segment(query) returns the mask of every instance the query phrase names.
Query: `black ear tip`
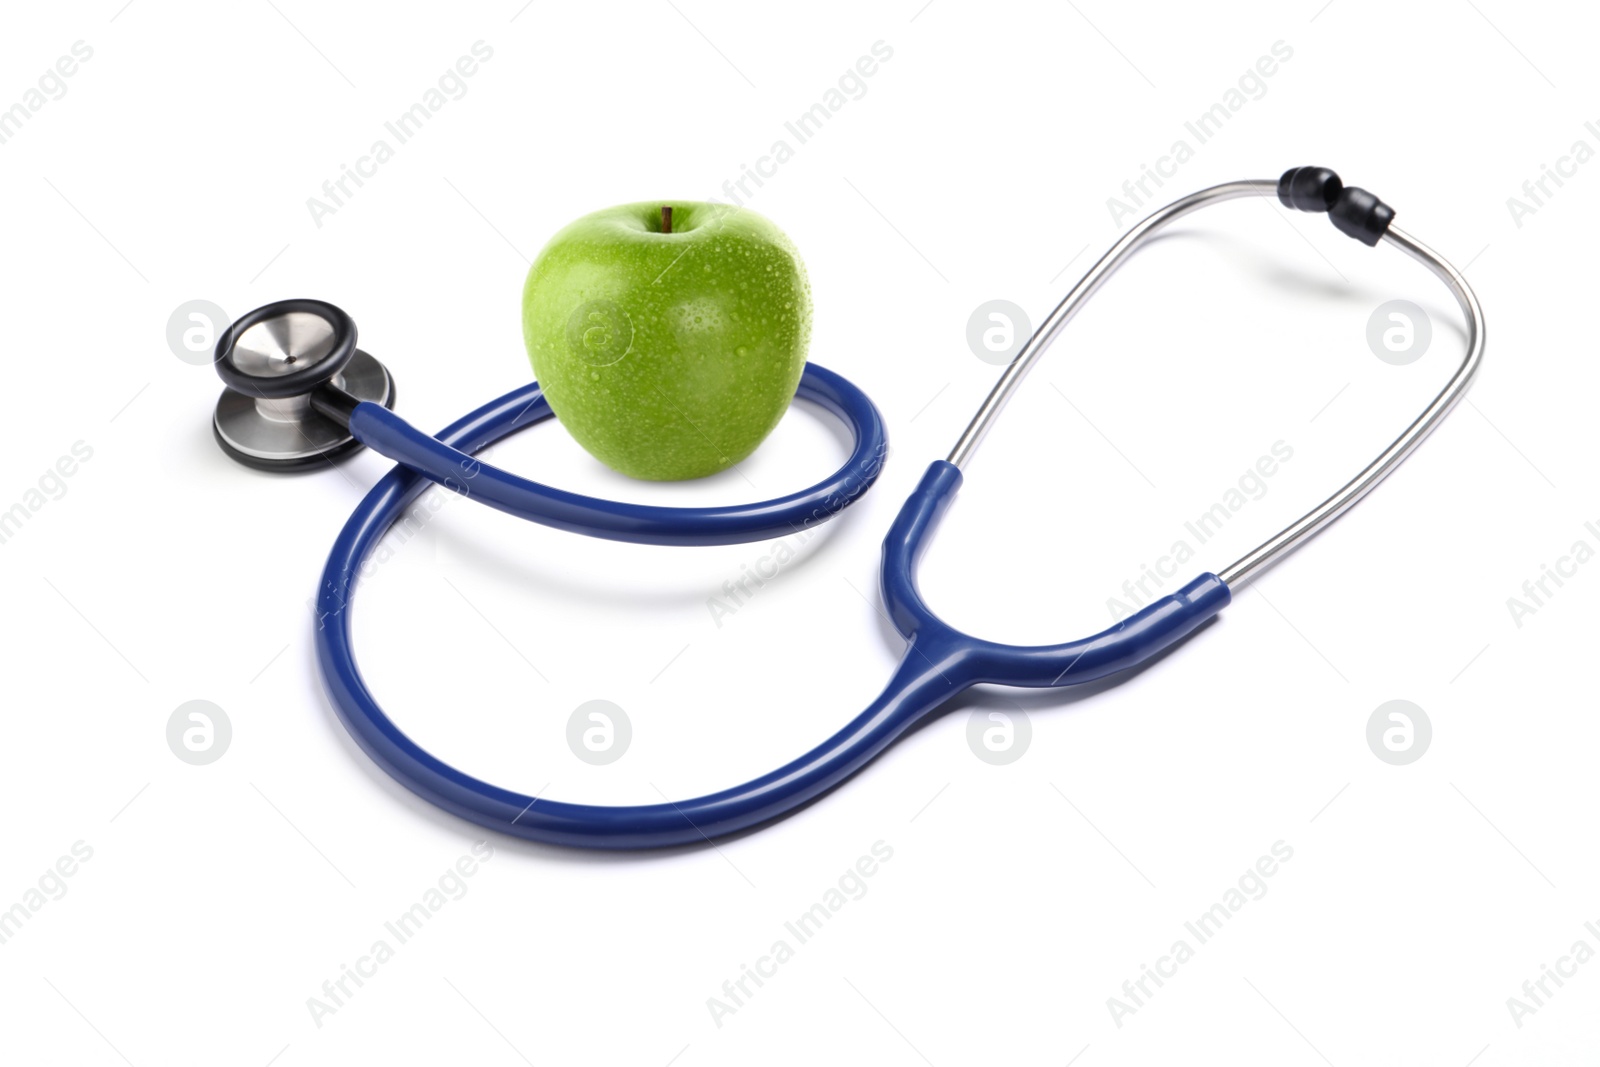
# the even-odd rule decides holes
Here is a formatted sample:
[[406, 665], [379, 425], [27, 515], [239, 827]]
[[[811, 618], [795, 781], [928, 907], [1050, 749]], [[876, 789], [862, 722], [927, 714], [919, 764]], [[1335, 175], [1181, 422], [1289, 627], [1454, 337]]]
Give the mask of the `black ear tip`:
[[1279, 179], [1277, 190], [1278, 198], [1284, 206], [1298, 210], [1312, 212], [1327, 212], [1335, 205], [1344, 187], [1337, 173], [1326, 167], [1304, 166], [1287, 170]]
[[1305, 166], [1287, 170], [1277, 182], [1277, 197], [1285, 207], [1308, 212], [1328, 213], [1335, 227], [1347, 235], [1369, 246], [1376, 245], [1387, 230], [1395, 215], [1392, 208], [1364, 189], [1345, 185], [1335, 172], [1325, 167]]
[[1336, 228], [1347, 235], [1369, 246], [1375, 246], [1387, 230], [1394, 217], [1394, 210], [1373, 194], [1358, 187], [1346, 187], [1330, 212], [1330, 218]]

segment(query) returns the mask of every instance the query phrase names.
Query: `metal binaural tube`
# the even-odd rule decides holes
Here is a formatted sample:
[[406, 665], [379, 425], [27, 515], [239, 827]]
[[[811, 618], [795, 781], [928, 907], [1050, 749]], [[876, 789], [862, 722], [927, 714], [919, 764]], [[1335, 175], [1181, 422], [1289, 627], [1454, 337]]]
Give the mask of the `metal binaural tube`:
[[1158, 232], [1174, 221], [1204, 206], [1244, 197], [1276, 195], [1277, 179], [1231, 182], [1202, 190], [1176, 201], [1139, 222], [1116, 242], [1068, 293], [1032, 335], [1018, 355], [1007, 367], [947, 458], [954, 466], [963, 467], [992, 426], [1018, 386], [1063, 328], [1111, 275], [1140, 247]]
[[[1229, 586], [1241, 585], [1299, 546], [1355, 504], [1390, 474], [1451, 411], [1468, 389], [1481, 361], [1486, 331], [1482, 308], [1461, 273], [1434, 251], [1391, 224], [1380, 239], [1394, 245], [1423, 264], [1446, 284], [1455, 296], [1467, 322], [1468, 345], [1459, 368], [1424, 411], [1390, 445], [1349, 482], [1303, 516], [1217, 574]], [[1072, 288], [1028, 340], [1015, 360], [1007, 367], [948, 456], [948, 462], [960, 468], [969, 460], [1023, 379], [1083, 305], [1130, 256], [1167, 225], [1204, 206], [1249, 196], [1277, 196], [1278, 180], [1249, 180], [1216, 185], [1180, 199], [1145, 218], [1115, 243]]]
[[1486, 325], [1478, 300], [1460, 272], [1431, 249], [1391, 224], [1382, 238], [1424, 264], [1449, 287], [1459, 303], [1467, 325], [1467, 348], [1460, 366], [1425, 410], [1373, 461], [1345, 485], [1298, 520], [1218, 573], [1220, 578], [1232, 587], [1244, 583], [1303, 543], [1359, 501], [1396, 468], [1446, 416], [1463, 397], [1479, 367], [1485, 343]]

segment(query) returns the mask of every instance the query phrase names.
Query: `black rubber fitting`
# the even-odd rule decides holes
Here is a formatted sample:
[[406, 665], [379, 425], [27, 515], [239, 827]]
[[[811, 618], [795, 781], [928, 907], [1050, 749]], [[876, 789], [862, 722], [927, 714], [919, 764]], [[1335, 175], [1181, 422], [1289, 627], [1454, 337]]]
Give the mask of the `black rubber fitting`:
[[1310, 212], [1326, 212], [1331, 210], [1337, 202], [1343, 189], [1342, 181], [1334, 171], [1325, 167], [1306, 166], [1289, 169], [1279, 179], [1277, 190], [1278, 198], [1283, 205], [1292, 209]]
[[[270, 399], [280, 399], [309, 393], [318, 385], [333, 379], [355, 355], [357, 338], [356, 326], [348, 314], [332, 304], [313, 299], [293, 299], [276, 302], [256, 309], [235, 320], [217, 339], [214, 368], [226, 386], [247, 396]], [[288, 373], [269, 375], [253, 374], [239, 367], [235, 360], [235, 345], [246, 330], [260, 322], [284, 316], [294, 312], [314, 315], [328, 323], [333, 335], [330, 349], [319, 358], [301, 364]]]
[[1358, 187], [1345, 187], [1329, 213], [1334, 226], [1343, 233], [1369, 246], [1375, 246], [1387, 230], [1395, 215], [1394, 210], [1371, 193]]
[[330, 381], [317, 385], [310, 393], [310, 406], [317, 413], [333, 421], [348, 431], [355, 409], [362, 401], [339, 387]]

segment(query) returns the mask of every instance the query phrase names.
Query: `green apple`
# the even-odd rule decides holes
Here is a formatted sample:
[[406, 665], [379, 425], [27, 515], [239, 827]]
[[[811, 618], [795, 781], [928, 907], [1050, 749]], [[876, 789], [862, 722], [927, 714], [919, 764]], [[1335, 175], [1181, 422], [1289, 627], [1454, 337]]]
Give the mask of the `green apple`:
[[674, 200], [628, 204], [585, 215], [555, 234], [530, 268], [523, 294], [523, 334], [535, 375], [559, 420], [586, 450], [613, 469], [640, 479], [671, 480], [701, 477], [728, 468], [750, 455], [782, 417], [798, 386], [809, 345], [811, 301], [805, 269], [793, 244], [775, 224], [751, 211], [714, 204]]

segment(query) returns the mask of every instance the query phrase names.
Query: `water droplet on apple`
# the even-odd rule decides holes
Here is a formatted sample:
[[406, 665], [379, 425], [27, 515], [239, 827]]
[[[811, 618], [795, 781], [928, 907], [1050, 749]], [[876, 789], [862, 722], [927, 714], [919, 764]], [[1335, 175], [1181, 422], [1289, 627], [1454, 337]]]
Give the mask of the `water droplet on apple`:
[[736, 347], [736, 355], [743, 357], [749, 355], [749, 347], [741, 345]]

